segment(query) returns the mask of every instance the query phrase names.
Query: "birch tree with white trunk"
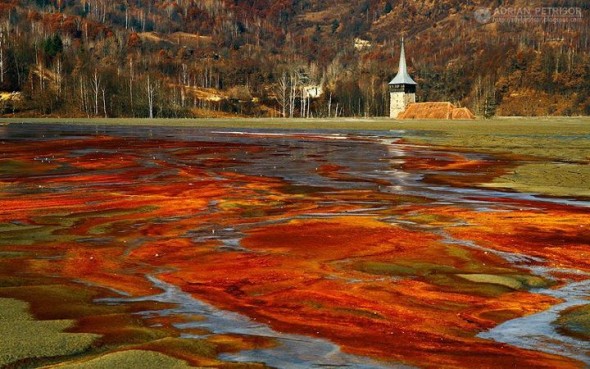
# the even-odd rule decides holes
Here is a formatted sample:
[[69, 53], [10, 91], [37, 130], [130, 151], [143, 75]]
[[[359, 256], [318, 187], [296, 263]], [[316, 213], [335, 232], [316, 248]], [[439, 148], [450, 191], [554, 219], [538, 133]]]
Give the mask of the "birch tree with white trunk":
[[157, 87], [155, 82], [151, 79], [149, 75], [148, 74], [146, 81], [146, 93], [147, 97], [149, 114], [149, 118], [152, 119], [154, 118], [154, 103], [156, 91]]
[[6, 67], [5, 53], [4, 49], [6, 44], [4, 31], [2, 27], [0, 27], [0, 83], [4, 83], [7, 66]]
[[97, 69], [95, 69], [92, 80], [92, 87], [94, 95], [94, 115], [98, 117], [99, 111], [99, 95], [101, 88], [101, 81]]
[[287, 115], [287, 109], [289, 102], [289, 97], [288, 93], [289, 87], [289, 80], [286, 72], [283, 72], [277, 83], [275, 90], [275, 98], [279, 105], [281, 112], [282, 117], [285, 118]]

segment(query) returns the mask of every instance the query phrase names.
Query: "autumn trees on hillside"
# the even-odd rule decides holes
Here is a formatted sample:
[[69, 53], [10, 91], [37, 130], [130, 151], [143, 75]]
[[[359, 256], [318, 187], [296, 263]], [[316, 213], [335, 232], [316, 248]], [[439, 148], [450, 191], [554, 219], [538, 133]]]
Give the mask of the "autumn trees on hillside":
[[[418, 100], [441, 100], [472, 108], [477, 114], [587, 114], [590, 109], [590, 31], [590, 27], [561, 25], [482, 25], [472, 19], [473, 8], [457, 0], [428, 3], [410, 0], [401, 3], [389, 0], [318, 1], [310, 0], [128, 0], [121, 2], [101, 0], [0, 0], [0, 91], [20, 91], [23, 99], [9, 106], [0, 104], [0, 113], [43, 114], [112, 117], [159, 117], [213, 115], [221, 111], [232, 114], [295, 117], [348, 116], [387, 116], [389, 98], [386, 83], [395, 75], [399, 53], [399, 36], [406, 35], [409, 71], [418, 83]], [[518, 110], [515, 98], [542, 93], [562, 97], [538, 109]]]

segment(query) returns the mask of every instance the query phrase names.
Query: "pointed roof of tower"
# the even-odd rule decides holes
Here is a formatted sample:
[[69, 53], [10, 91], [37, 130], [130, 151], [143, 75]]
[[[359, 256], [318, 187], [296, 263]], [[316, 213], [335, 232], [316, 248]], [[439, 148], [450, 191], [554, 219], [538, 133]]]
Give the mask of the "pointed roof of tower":
[[389, 82], [390, 85], [395, 84], [418, 85], [410, 76], [407, 71], [406, 60], [405, 58], [404, 41], [402, 37], [401, 44], [401, 53], [399, 62], [399, 66], [397, 75]]

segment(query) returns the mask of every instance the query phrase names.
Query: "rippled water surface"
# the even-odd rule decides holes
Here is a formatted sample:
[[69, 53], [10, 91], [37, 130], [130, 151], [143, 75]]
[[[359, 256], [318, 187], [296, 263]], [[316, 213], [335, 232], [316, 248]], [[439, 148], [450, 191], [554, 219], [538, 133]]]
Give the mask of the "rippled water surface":
[[[487, 367], [572, 367], [590, 363], [586, 317], [572, 319], [572, 309], [588, 305], [589, 201], [573, 198], [546, 198], [533, 194], [491, 190], [478, 186], [516, 167], [518, 157], [455, 151], [451, 148], [409, 144], [404, 131], [350, 132], [144, 127], [19, 125], [0, 126], [0, 272], [3, 285], [25, 283], [10, 279], [19, 264], [16, 277], [76, 281], [105, 291], [111, 296], [94, 299], [92, 305], [114, 307], [156, 304], [133, 313], [149, 325], [170, 327], [167, 333], [186, 340], [224, 341], [258, 337], [273, 343], [263, 347], [246, 347], [209, 354], [222, 363], [250, 363], [279, 368], [346, 367], [356, 368], [409, 367], [473, 367], [474, 359]], [[203, 357], [163, 345], [160, 352], [196, 363]]]

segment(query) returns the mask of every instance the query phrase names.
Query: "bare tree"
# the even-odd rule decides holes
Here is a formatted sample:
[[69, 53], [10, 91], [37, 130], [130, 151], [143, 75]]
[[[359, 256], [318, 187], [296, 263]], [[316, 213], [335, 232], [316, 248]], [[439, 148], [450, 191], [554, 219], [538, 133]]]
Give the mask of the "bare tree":
[[90, 116], [87, 102], [85, 85], [83, 76], [80, 76], [80, 94], [81, 110], [85, 112], [89, 118], [89, 116]]
[[300, 102], [301, 102], [300, 107], [300, 117], [305, 118], [306, 110], [307, 96], [305, 88], [305, 86], [301, 86], [300, 89], [300, 93], [301, 97]]
[[297, 71], [293, 70], [290, 74], [290, 84], [289, 107], [289, 117], [292, 118], [294, 117], [295, 105], [296, 102], [299, 83], [299, 75]]
[[146, 91], [148, 103], [149, 114], [149, 118], [152, 119], [154, 118], [154, 102], [156, 90], [156, 83], [152, 81], [149, 75], [149, 73], [146, 80]]
[[181, 79], [184, 86], [188, 86], [189, 82], [188, 66], [184, 63], [182, 63]]
[[[35, 60], [36, 70], [39, 78], [39, 82], [40, 90], [43, 91], [44, 89], [44, 82], [43, 75], [44, 69], [41, 63], [39, 56], [39, 50], [37, 45], [35, 45]], [[31, 90], [33, 91], [34, 90], [33, 85], [33, 78], [31, 78], [31, 86], [32, 84]]]
[[280, 106], [281, 112], [283, 118], [287, 116], [287, 108], [289, 101], [288, 93], [289, 87], [289, 80], [286, 72], [282, 72], [280, 80], [279, 78], [277, 85], [275, 89], [275, 98]]
[[125, 3], [125, 29], [128, 29], [129, 27], [129, 5], [126, 1]]
[[54, 64], [56, 80], [55, 83], [56, 83], [57, 91], [58, 95], [61, 96], [63, 91], [63, 67], [61, 59], [61, 55], [59, 55], [56, 59], [55, 63]]
[[6, 73], [6, 64], [4, 52], [5, 42], [5, 36], [2, 27], [0, 27], [0, 83], [4, 83], [4, 77]]
[[302, 85], [300, 89], [301, 91], [301, 117], [305, 118], [309, 118], [311, 115], [311, 109], [310, 104], [311, 106], [312, 89], [308, 86], [304, 86]]
[[130, 65], [129, 86], [130, 102], [131, 112], [133, 117], [135, 117], [134, 103], [133, 94], [134, 71], [133, 65], [133, 61], [132, 59], [129, 61]]
[[99, 111], [99, 94], [101, 86], [101, 82], [97, 69], [95, 69], [93, 76], [92, 83], [92, 87], [94, 95], [94, 115], [98, 117]]
[[102, 88], [102, 93], [103, 105], [104, 117], [107, 118], [108, 118], [106, 103], [106, 89], [104, 88]]

